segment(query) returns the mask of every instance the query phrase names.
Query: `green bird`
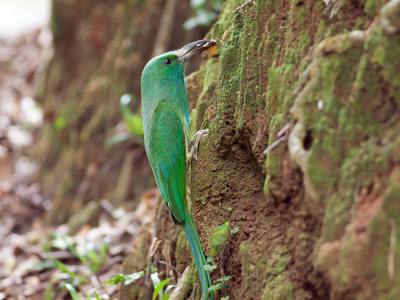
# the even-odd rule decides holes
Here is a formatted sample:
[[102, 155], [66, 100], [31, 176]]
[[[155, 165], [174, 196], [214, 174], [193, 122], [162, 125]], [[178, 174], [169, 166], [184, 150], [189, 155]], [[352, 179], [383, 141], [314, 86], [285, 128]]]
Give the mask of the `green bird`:
[[141, 82], [142, 104], [142, 113], [145, 149], [158, 187], [162, 197], [175, 224], [183, 225], [199, 272], [202, 288], [203, 299], [213, 299], [213, 293], [208, 294], [208, 289], [211, 285], [210, 273], [203, 268], [206, 262], [197, 233], [190, 214], [186, 198], [186, 165], [189, 140], [189, 115], [184, 74], [184, 64], [193, 54], [202, 52], [213, 46], [211, 40], [200, 40], [189, 44], [178, 50], [165, 53], [150, 60], [143, 70]]

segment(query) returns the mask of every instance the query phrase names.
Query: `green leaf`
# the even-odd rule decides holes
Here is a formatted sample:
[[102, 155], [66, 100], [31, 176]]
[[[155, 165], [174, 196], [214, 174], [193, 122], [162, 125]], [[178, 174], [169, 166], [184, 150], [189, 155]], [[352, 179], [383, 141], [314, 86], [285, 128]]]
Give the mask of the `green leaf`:
[[221, 300], [229, 300], [229, 296], [224, 296], [226, 297], [222, 297]]
[[135, 281], [136, 280], [144, 276], [144, 271], [140, 271], [135, 273], [129, 274], [117, 274], [112, 278], [103, 284], [106, 285], [117, 285], [121, 282], [124, 282], [124, 285], [128, 285]]
[[54, 125], [55, 126], [57, 130], [59, 130], [63, 129], [66, 125], [67, 124], [64, 118], [60, 116], [56, 120], [55, 118]]
[[171, 290], [171, 289], [177, 287], [174, 285], [168, 285], [168, 286], [165, 291], [165, 293], [169, 293], [167, 292]]
[[76, 290], [71, 284], [67, 283], [65, 283], [64, 286], [69, 292], [73, 300], [80, 300], [79, 296]]
[[213, 247], [216, 247], [222, 244], [222, 242], [220, 241], [216, 241], [213, 243]]
[[217, 268], [217, 266], [215, 265], [211, 265], [207, 264], [205, 265], [204, 266], [204, 270], [209, 271], [211, 271]]
[[56, 266], [61, 272], [68, 274], [71, 278], [74, 278], [78, 275], [74, 273], [70, 271], [69, 271], [66, 265], [60, 261], [56, 259], [50, 258], [50, 259]]
[[126, 275], [125, 276], [124, 281], [124, 285], [128, 285], [140, 278], [144, 276], [144, 271], [140, 271], [138, 272]]
[[224, 234], [227, 230], [230, 223], [229, 222], [225, 222], [224, 224], [217, 227], [217, 229], [219, 229], [216, 233], [215, 231], [215, 235], [220, 235]]
[[[172, 278], [168, 278], [164, 280], [160, 283], [159, 283], [157, 287], [155, 287], [155, 289], [153, 293], [153, 300], [155, 300], [155, 299], [162, 289]], [[153, 283], [154, 285], [154, 280]], [[158, 276], [157, 277], [158, 279]]]
[[141, 118], [135, 114], [131, 112], [131, 111], [128, 106], [132, 99], [132, 95], [126, 94], [121, 97], [120, 102], [120, 110], [129, 130], [134, 134], [139, 136], [143, 136], [144, 135], [143, 128], [143, 123]]
[[215, 280], [214, 283], [216, 282], [227, 281], [231, 279], [233, 277], [231, 276], [225, 276], [227, 277], [223, 277]]
[[93, 272], [95, 272], [99, 269], [100, 265], [100, 259], [96, 252], [93, 249], [93, 245], [92, 243], [88, 243], [86, 246], [87, 252], [86, 251], [87, 257], [89, 257], [91, 261], [91, 264], [88, 260], [88, 268]]
[[222, 288], [222, 284], [220, 283], [219, 283], [215, 285], [211, 285], [208, 289], [208, 292], [215, 292], [221, 289]]
[[234, 234], [240, 231], [240, 227], [236, 227], [231, 230], [230, 231], [231, 234]]
[[47, 261], [43, 261], [36, 263], [27, 269], [27, 271], [41, 271], [45, 269], [52, 268], [58, 267], [57, 266], [54, 262], [50, 260], [45, 260]]
[[158, 272], [153, 273], [151, 275], [151, 279], [153, 283], [154, 288], [156, 288], [161, 282], [161, 281], [158, 275]]
[[90, 263], [86, 256], [81, 255], [73, 244], [69, 242], [66, 236], [62, 235], [63, 236], [59, 236], [59, 237], [65, 244], [69, 251], [77, 257], [84, 265], [90, 269]]
[[130, 140], [132, 140], [133, 136], [131, 132], [122, 132], [124, 133], [119, 133], [114, 135], [110, 137], [105, 140], [105, 146], [108, 147], [112, 147], [120, 143]]
[[109, 242], [110, 244], [110, 239], [106, 237], [103, 239], [103, 243], [101, 248], [99, 252], [99, 256], [101, 257], [102, 260], [104, 258], [108, 250]]
[[225, 223], [219, 226], [216, 227], [219, 229], [229, 226], [230, 222], [229, 224], [229, 221], [226, 221]]
[[123, 274], [116, 274], [115, 276], [110, 279], [106, 282], [103, 284], [108, 285], [118, 285], [120, 282], [125, 280], [125, 275]]

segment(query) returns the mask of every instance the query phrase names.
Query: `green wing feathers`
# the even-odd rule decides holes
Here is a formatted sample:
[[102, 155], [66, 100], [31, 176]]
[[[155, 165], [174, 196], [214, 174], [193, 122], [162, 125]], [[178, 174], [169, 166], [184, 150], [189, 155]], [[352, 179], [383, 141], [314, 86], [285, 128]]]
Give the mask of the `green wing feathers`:
[[151, 130], [152, 132], [149, 144], [150, 155], [148, 155], [161, 195], [175, 221], [180, 224], [184, 221], [184, 217], [186, 190], [186, 152], [185, 137], [181, 121], [178, 115], [171, 105], [165, 102], [161, 102], [158, 106], [154, 114], [151, 124]]
[[[151, 135], [148, 145], [148, 155], [158, 187], [171, 215], [176, 223], [182, 224], [186, 233], [193, 255], [195, 259], [202, 285], [203, 299], [209, 299], [208, 289], [211, 285], [210, 275], [209, 272], [204, 270], [205, 259], [198, 236], [185, 203], [186, 199], [186, 147], [184, 130], [181, 119], [178, 114], [171, 105], [165, 102], [161, 102], [155, 111], [151, 123]], [[213, 299], [212, 292], [209, 297]]]

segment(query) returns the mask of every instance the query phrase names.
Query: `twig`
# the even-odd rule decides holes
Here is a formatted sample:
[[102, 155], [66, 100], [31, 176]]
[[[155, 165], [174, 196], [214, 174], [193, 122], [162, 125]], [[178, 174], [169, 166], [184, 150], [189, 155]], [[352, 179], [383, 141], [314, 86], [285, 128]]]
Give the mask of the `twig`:
[[277, 134], [277, 137], [280, 137], [286, 134], [286, 132], [290, 132], [290, 131], [292, 124], [293, 123], [289, 122], [279, 130]]
[[[178, 271], [174, 268], [172, 264], [172, 260], [171, 255], [172, 257], [171, 251], [172, 253], [171, 246], [171, 241], [167, 240], [165, 240], [162, 249], [162, 254], [165, 258], [166, 262], [164, 262], [166, 266], [166, 272], [167, 276], [168, 276], [172, 275], [177, 283], [179, 276], [179, 275]], [[176, 275], [175, 275], [173, 271], [174, 271], [175, 269]], [[160, 260], [157, 262], [161, 262]]]
[[157, 250], [159, 246], [162, 241], [157, 239], [157, 237], [154, 237], [148, 253], [147, 259], [150, 261], [154, 255]]
[[396, 235], [396, 223], [395, 219], [392, 218], [390, 221], [390, 245], [388, 257], [388, 271], [389, 279], [392, 280], [395, 278], [395, 265], [394, 261], [395, 257]]
[[193, 300], [195, 300], [196, 296], [196, 292], [197, 282], [194, 286], [193, 290], [192, 299]]
[[281, 143], [288, 140], [288, 136], [285, 135], [285, 136], [280, 137], [279, 139], [274, 142], [263, 151], [263, 154], [266, 155], [274, 149]]
[[246, 7], [251, 4], [254, 4], [254, 0], [248, 0], [248, 1], [241, 5], [236, 9], [233, 12], [233, 14], [237, 14], [239, 11], [240, 10]]
[[175, 268], [177, 267], [175, 267], [171, 264], [168, 263], [164, 261], [159, 260], [158, 263], [163, 264], [164, 264], [170, 267], [174, 270], [175, 270], [175, 271], [178, 275], [178, 277], [181, 277], [181, 273]]
[[150, 284], [150, 279], [151, 273], [150, 264], [154, 254], [158, 247], [161, 242], [162, 241], [157, 239], [157, 234], [158, 224], [161, 217], [162, 210], [164, 206], [163, 201], [160, 195], [159, 194], [160, 206], [157, 214], [153, 235], [153, 241], [149, 249], [147, 258], [148, 262], [148, 265], [145, 278], [145, 282], [146, 284]]
[[223, 46], [225, 46], [225, 44], [224, 41], [223, 43], [221, 39], [217, 38], [215, 39]]

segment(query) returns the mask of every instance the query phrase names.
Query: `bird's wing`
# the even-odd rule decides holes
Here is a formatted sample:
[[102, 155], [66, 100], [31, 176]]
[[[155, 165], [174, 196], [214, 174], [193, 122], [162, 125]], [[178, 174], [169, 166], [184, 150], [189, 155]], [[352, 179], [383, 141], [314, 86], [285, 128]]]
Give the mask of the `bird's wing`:
[[161, 102], [156, 109], [153, 117], [151, 121], [151, 135], [149, 143], [150, 161], [157, 183], [164, 201], [167, 205], [169, 211], [176, 223], [182, 223], [184, 220], [184, 214], [186, 191], [186, 153], [185, 136], [180, 117], [172, 106], [165, 102]]

